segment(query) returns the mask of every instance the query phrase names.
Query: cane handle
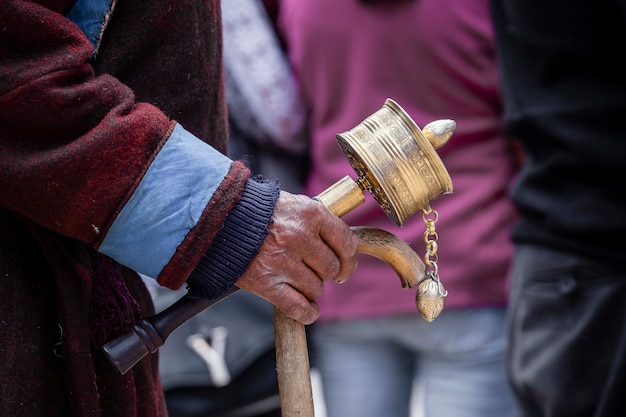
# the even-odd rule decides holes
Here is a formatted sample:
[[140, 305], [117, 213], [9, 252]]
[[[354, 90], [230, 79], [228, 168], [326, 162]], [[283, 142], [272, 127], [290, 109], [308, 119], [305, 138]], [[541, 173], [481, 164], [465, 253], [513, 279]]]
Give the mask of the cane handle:
[[400, 279], [402, 288], [407, 289], [415, 287], [425, 278], [425, 265], [421, 259], [408, 244], [393, 234], [381, 229], [363, 226], [355, 226], [350, 229], [358, 236], [359, 240], [358, 251], [375, 257], [389, 264], [394, 270]]

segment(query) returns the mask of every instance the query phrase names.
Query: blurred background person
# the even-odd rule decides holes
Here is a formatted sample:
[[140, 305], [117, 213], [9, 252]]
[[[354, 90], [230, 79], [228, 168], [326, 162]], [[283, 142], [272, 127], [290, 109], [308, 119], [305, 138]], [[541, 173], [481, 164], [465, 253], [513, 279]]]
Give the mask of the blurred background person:
[[515, 259], [511, 280], [511, 302], [509, 326], [509, 370], [513, 387], [524, 417], [610, 417], [626, 415], [626, 241], [626, 100], [626, 1], [567, 2], [503, 1], [493, 0], [492, 4], [502, 76], [507, 127], [523, 146], [525, 162], [511, 194], [520, 214], [520, 221], [514, 229]]
[[[336, 134], [351, 129], [380, 108], [388, 97], [396, 100], [421, 127], [434, 120], [449, 118], [457, 122], [456, 134], [438, 151], [452, 178], [455, 193], [438, 198], [431, 205], [439, 214], [437, 225], [439, 277], [449, 293], [443, 313], [432, 323], [425, 322], [416, 311], [414, 291], [400, 292], [397, 277], [387, 264], [364, 254], [353, 278], [347, 284], [327, 286], [320, 300], [321, 318], [310, 328], [311, 364], [320, 371], [328, 417], [408, 417], [414, 381], [419, 380], [425, 417], [512, 417], [514, 405], [505, 374], [505, 316], [507, 301], [507, 276], [513, 251], [509, 234], [516, 215], [507, 194], [515, 170], [516, 158], [509, 141], [503, 135], [501, 102], [492, 23], [488, 1], [412, 0], [280, 0], [273, 4], [278, 31], [283, 39], [308, 113], [311, 167], [304, 187], [304, 194], [317, 195], [341, 177], [355, 173], [335, 141]], [[411, 244], [418, 254], [424, 254], [424, 223], [419, 213], [398, 230], [369, 195], [365, 204], [343, 218], [350, 224], [374, 226], [390, 231]]]
[[222, 3], [225, 80], [230, 132], [229, 153], [232, 158], [245, 158], [252, 172], [262, 174], [264, 178], [280, 180], [281, 189], [299, 193], [306, 172], [308, 157], [307, 153], [308, 139], [306, 128], [306, 111], [283, 47], [278, 38], [264, 4], [261, 0], [229, 0]]

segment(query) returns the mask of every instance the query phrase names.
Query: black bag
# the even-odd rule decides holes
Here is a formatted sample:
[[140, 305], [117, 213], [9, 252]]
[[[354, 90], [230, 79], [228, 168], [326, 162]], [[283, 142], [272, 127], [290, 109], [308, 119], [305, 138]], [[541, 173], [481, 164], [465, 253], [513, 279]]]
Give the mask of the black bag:
[[[264, 300], [243, 290], [239, 291], [193, 317], [171, 333], [163, 346], [159, 349], [161, 377], [170, 417], [242, 417], [247, 416], [280, 417], [280, 402], [277, 382], [273, 320], [273, 306]], [[186, 290], [172, 291], [156, 287], [151, 289], [155, 295], [155, 308], [159, 311], [169, 306], [184, 294]]]

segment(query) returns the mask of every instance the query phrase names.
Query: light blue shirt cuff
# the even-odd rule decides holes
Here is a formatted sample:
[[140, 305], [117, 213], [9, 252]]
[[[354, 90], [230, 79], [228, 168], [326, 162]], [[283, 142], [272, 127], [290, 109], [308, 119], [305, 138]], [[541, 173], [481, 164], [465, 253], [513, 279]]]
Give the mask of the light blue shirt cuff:
[[108, 255], [120, 263], [140, 273], [156, 278], [169, 261], [188, 232], [196, 225], [213, 194], [228, 172], [233, 161], [187, 131], [180, 125], [176, 125], [172, 134], [149, 168], [141, 182], [110, 228], [99, 249], [101, 253]]

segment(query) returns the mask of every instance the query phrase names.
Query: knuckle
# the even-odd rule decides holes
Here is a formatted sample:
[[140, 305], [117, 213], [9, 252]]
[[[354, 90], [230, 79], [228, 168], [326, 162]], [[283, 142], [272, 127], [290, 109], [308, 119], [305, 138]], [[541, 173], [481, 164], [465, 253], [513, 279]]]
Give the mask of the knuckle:
[[320, 277], [324, 281], [332, 280], [336, 278], [341, 271], [341, 262], [336, 258], [327, 261]]
[[316, 300], [322, 295], [324, 290], [324, 286], [323, 281], [317, 279], [316, 278], [312, 284], [310, 294], [306, 295], [308, 300], [312, 301]]
[[310, 305], [300, 302], [291, 302], [293, 303], [288, 303], [283, 307], [281, 309], [287, 316], [304, 324], [310, 324], [317, 319], [318, 315]]

